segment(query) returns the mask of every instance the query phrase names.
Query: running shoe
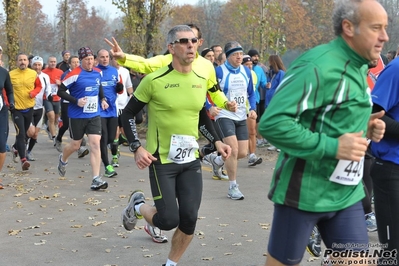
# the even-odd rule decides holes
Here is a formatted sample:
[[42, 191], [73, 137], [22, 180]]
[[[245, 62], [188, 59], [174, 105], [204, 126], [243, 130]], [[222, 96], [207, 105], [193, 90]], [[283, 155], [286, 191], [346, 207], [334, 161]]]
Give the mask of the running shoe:
[[108, 183], [107, 182], [102, 180], [100, 176], [95, 176], [97, 177], [93, 178], [92, 183], [90, 188], [93, 190], [106, 189], [108, 187]]
[[251, 155], [248, 161], [248, 166], [256, 166], [257, 164], [261, 164], [263, 160], [261, 159], [263, 158], [258, 157], [255, 155], [252, 156]]
[[4, 189], [4, 187], [2, 183], [2, 180], [0, 178], [0, 189]]
[[115, 167], [119, 167], [119, 162], [118, 157], [113, 157], [112, 160], [112, 166]]
[[238, 188], [238, 184], [233, 185], [230, 189], [229, 187], [228, 195], [227, 195], [230, 199], [237, 200], [242, 200], [244, 199], [244, 195], [242, 194]]
[[137, 223], [137, 220], [143, 218], [143, 216], [138, 214], [135, 209], [134, 206], [140, 203], [145, 203], [145, 199], [144, 194], [142, 191], [138, 190], [135, 191], [133, 191], [129, 198], [129, 201], [127, 207], [123, 210], [122, 215], [122, 223], [125, 229], [129, 231], [133, 230]]
[[89, 149], [87, 147], [83, 146], [81, 146], [78, 151], [78, 158], [82, 158], [89, 154]]
[[66, 162], [62, 162], [62, 152], [59, 156], [59, 160], [58, 169], [59, 175], [63, 177], [65, 176], [67, 163], [68, 162], [64, 163]]
[[213, 169], [213, 173], [214, 175], [218, 175], [219, 174], [219, 170], [221, 169], [223, 165], [218, 165], [215, 161], [215, 160], [217, 157], [217, 155], [213, 153], [211, 154], [210, 154], [208, 159], [211, 164]]
[[280, 152], [281, 150], [272, 145], [266, 149], [269, 151], [275, 151]]
[[29, 170], [30, 164], [28, 161], [29, 160], [24, 159], [24, 161], [21, 161], [22, 170], [25, 171]]
[[146, 231], [149, 236], [150, 234], [150, 236], [154, 242], [159, 243], [164, 243], [168, 242], [166, 235], [162, 234], [162, 230], [159, 229], [159, 228], [151, 226], [149, 223], [146, 223], [145, 228], [144, 226], [145, 233]]
[[212, 154], [213, 153], [203, 156], [202, 161], [204, 163], [209, 165], [213, 165], [212, 164], [210, 160], [210, 158]]
[[[108, 144], [108, 148], [111, 150], [112, 156], [116, 156], [118, 159], [120, 156], [120, 151], [119, 147], [118, 142], [114, 142], [110, 144]], [[113, 154], [113, 150], [116, 150], [116, 154]]]
[[112, 165], [108, 165], [105, 170], [105, 172], [104, 176], [110, 178], [116, 176], [117, 174]]
[[366, 224], [368, 232], [372, 232], [377, 231], [377, 227], [376, 218], [374, 212], [367, 214], [366, 217]]
[[314, 226], [314, 227], [310, 236], [308, 242], [306, 249], [310, 255], [311, 255], [314, 257], [320, 257], [321, 255], [321, 236], [317, 226]]
[[26, 157], [28, 161], [35, 161], [36, 159], [34, 157], [32, 152], [31, 151], [27, 151], [26, 155], [27, 153], [27, 156]]
[[45, 128], [46, 133], [47, 133], [50, 140], [53, 140], [53, 138], [50, 131], [49, 132], [49, 128], [47, 125]]
[[55, 143], [54, 146], [58, 152], [62, 152], [62, 145], [61, 147], [62, 143], [63, 142], [58, 141], [60, 140], [55, 139]]
[[217, 173], [213, 173], [212, 179], [217, 180], [221, 180], [228, 181], [229, 179], [228, 175], [227, 175], [223, 169], [223, 167], [221, 167], [218, 171]]
[[15, 146], [12, 146], [13, 160], [15, 163], [18, 163], [18, 158], [17, 160], [18, 155], [18, 151], [13, 147]]
[[266, 145], [266, 143], [262, 140], [264, 139], [261, 140], [257, 139], [256, 143], [256, 147], [261, 148], [265, 147]]

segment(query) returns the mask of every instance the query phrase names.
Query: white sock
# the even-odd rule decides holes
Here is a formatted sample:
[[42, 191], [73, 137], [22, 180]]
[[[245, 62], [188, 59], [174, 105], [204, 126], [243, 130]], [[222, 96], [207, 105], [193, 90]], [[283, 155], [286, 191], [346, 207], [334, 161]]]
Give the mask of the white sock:
[[236, 180], [235, 180], [233, 181], [229, 181], [230, 188], [231, 188], [238, 183], [236, 183]]
[[222, 166], [224, 165], [224, 160], [223, 162], [222, 156], [217, 156], [214, 160], [214, 161], [217, 165]]
[[168, 259], [165, 265], [166, 266], [176, 266], [177, 264], [177, 263], [172, 261], [169, 259]]
[[134, 206], [134, 207], [137, 214], [142, 215], [140, 211], [140, 207], [145, 203], [139, 203]]
[[250, 158], [257, 156], [253, 153], [252, 152], [249, 156], [249, 158]]

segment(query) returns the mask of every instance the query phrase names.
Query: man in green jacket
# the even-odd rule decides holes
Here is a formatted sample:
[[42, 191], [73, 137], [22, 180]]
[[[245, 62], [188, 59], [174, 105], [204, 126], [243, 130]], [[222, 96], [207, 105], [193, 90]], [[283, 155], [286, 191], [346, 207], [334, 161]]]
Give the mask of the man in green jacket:
[[333, 251], [342, 251], [350, 244], [353, 251], [366, 250], [368, 246], [368, 238], [361, 198], [365, 197], [362, 182], [364, 156], [368, 145], [366, 137], [377, 142], [382, 138], [385, 130], [385, 124], [381, 119], [383, 112], [371, 115], [371, 105], [370, 92], [366, 81], [367, 63], [379, 58], [384, 44], [388, 39], [386, 29], [388, 21], [386, 11], [376, 0], [342, 0], [337, 1], [333, 17], [334, 30], [337, 38], [329, 43], [316, 47], [305, 53], [292, 63], [259, 124], [259, 132], [270, 142], [281, 150], [275, 169], [268, 196], [275, 204], [272, 228], [269, 241], [266, 265], [298, 265], [301, 261], [310, 235], [314, 226], [317, 225], [327, 249], [324, 254], [335, 260]]

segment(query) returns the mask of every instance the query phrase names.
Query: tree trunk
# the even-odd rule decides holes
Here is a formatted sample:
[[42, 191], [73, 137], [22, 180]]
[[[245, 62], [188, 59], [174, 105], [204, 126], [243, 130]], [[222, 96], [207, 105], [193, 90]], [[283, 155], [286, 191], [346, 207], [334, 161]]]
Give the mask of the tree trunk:
[[19, 51], [19, 35], [18, 31], [19, 19], [19, 4], [20, 0], [4, 0], [3, 5], [4, 3], [5, 9], [6, 17], [6, 25], [7, 47], [7, 53], [9, 62], [9, 70], [16, 68], [16, 58]]

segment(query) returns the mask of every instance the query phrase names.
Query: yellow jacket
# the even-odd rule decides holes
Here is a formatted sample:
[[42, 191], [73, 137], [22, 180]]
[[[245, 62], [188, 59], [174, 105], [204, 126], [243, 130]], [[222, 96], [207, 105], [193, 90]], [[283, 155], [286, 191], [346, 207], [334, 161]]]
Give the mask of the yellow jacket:
[[36, 97], [35, 84], [37, 73], [33, 70], [28, 68], [24, 70], [16, 69], [9, 72], [14, 92], [15, 105], [15, 109], [20, 110], [24, 110], [29, 108], [33, 108], [35, 104], [35, 95]]

